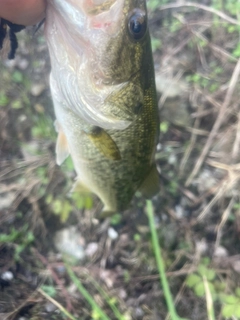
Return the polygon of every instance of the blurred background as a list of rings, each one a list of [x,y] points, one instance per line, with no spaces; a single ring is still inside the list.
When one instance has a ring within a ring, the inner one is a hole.
[[[66,272],[62,257],[70,257],[76,274],[92,296],[111,319],[170,319],[161,286],[152,247],[144,200],[137,192],[128,211],[111,217],[110,226],[96,218],[102,206],[95,196],[69,195],[76,174],[70,158],[59,168],[55,162],[55,150],[56,134],[54,127],[54,115],[49,86],[50,63],[42,27],[35,35],[31,27],[17,34],[19,46],[14,60],[7,60],[7,49],[1,53],[0,66],[0,319],[68,319],[50,299],[51,297],[79,319],[101,319],[100,315],[92,308],[78,292]],[[240,319],[240,200],[239,193],[240,171],[240,81],[240,2],[236,0],[208,0],[187,2],[162,0],[149,0],[148,5],[160,119],[160,133],[156,155],[156,160],[160,175],[161,192],[153,200],[155,223],[163,253],[167,276],[179,316],[193,320],[216,319]],[[98,284],[111,299],[112,304],[121,312],[122,318],[117,317],[110,308],[106,296],[97,289]],[[209,301],[213,303],[215,316],[211,317],[207,309]]]

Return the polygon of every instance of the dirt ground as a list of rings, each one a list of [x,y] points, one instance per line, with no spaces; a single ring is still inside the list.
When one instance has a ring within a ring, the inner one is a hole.
[[[33,36],[33,28],[18,33],[19,47],[14,60],[9,61],[3,51],[0,63],[0,320],[68,319],[61,311],[61,305],[78,319],[100,319],[76,288],[66,271],[65,261],[71,259],[72,269],[86,289],[111,319],[118,319],[109,306],[107,297],[98,289],[98,285],[108,294],[122,315],[122,319],[135,319],[154,320],[169,319],[168,312],[154,257],[144,199],[137,193],[128,211],[113,217],[109,224],[96,218],[102,204],[93,196],[71,196],[69,192],[74,180],[75,174],[70,158],[59,168],[55,161],[55,142],[54,115],[49,86],[50,63],[42,28]],[[240,10],[238,1],[205,1],[182,4],[166,1],[149,0],[149,24],[152,37],[159,110],[161,120],[159,141],[157,146],[156,161],[160,176],[161,191],[153,200],[157,230],[171,290],[179,316],[193,320],[215,319],[210,317],[206,309],[213,300],[216,319],[240,319],[240,312],[236,306],[240,304],[240,200],[239,193],[240,171],[240,87],[239,83],[240,63],[240,26],[238,21]]]

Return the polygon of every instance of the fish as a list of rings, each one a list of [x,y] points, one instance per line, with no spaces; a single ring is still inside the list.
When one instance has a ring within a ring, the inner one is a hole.
[[[50,85],[56,118],[56,129],[58,133],[56,145],[56,161],[59,166],[70,155],[77,175],[73,190],[80,193],[93,193],[103,202],[103,208],[100,216],[105,217],[118,212],[122,212],[128,208],[136,191],[140,191],[144,197],[150,198],[159,192],[159,175],[154,160],[156,145],[158,138],[159,121],[155,83],[154,70],[150,36],[148,26],[147,10],[145,0],[52,0],[47,2],[45,31],[51,62]]]

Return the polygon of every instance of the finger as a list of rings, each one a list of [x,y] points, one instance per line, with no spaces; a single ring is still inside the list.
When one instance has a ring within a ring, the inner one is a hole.
[[[12,22],[17,24],[28,25],[32,25],[37,23],[43,19],[45,15],[46,1],[44,0],[0,0],[0,17],[1,17]]]

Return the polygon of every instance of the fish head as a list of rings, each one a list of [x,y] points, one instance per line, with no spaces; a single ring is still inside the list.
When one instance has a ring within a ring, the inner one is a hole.
[[[51,82],[53,97],[57,105],[61,104],[70,109],[81,117],[86,123],[108,129],[118,129],[122,130],[129,126],[138,112],[143,102],[143,92],[148,80],[148,64],[150,43],[147,22],[147,13],[145,0],[49,0],[48,5],[45,31],[51,57],[52,71]]]

